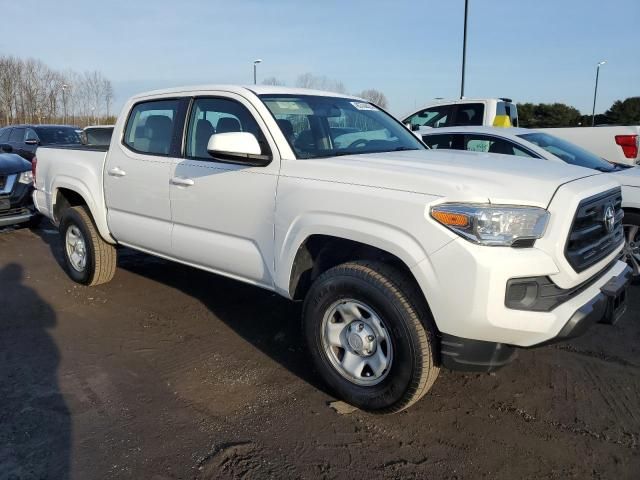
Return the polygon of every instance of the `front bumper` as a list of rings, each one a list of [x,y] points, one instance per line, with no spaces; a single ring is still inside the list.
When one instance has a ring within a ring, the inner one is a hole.
[[[576,310],[556,336],[532,347],[537,347],[563,341],[580,336],[596,323],[614,324],[626,313],[627,290],[631,276],[631,269],[627,266],[620,274],[608,278],[607,282],[600,288],[600,292],[587,302]],[[472,371],[492,371],[506,365],[515,359],[517,355],[517,347],[509,344],[475,340],[443,334],[441,338],[441,362],[444,367],[455,370]]]
[[[613,252],[599,264],[600,270],[609,265],[602,273],[596,269],[587,275],[582,275],[572,283],[557,282],[566,276],[550,254],[536,247],[524,249],[480,246],[461,239],[451,242],[411,269],[428,302],[439,332],[456,337],[523,347],[533,346],[557,337],[574,313],[601,293],[601,288],[613,277],[619,276],[626,268],[626,263],[615,260],[619,252]],[[577,286],[582,286],[560,303],[549,310],[536,311],[508,308],[504,297],[509,280],[524,277],[546,277],[563,289],[573,291]]]
[[[11,191],[0,196],[0,227],[23,223],[30,221],[37,213],[33,203],[32,196],[33,187],[29,184],[23,184],[16,181],[13,185]]]

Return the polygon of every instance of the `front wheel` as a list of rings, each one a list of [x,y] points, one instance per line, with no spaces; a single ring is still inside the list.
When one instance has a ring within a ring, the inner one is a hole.
[[[623,252],[625,260],[632,270],[632,281],[637,284],[640,280],[640,214],[633,212],[625,212],[623,223],[625,238],[625,244]]]
[[[383,263],[358,261],[342,264],[327,271],[314,282],[305,300],[303,317],[306,340],[315,366],[327,384],[345,401],[364,410],[382,413],[391,413],[405,409],[425,395],[437,377],[439,369],[435,361],[433,328],[430,313],[418,290],[403,273]]]
[[[114,246],[104,241],[100,236],[88,210],[83,206],[69,208],[64,211],[60,223],[60,231],[64,247],[63,251],[68,273],[73,280],[79,283],[90,286],[106,283],[112,279],[115,273],[117,254]]]

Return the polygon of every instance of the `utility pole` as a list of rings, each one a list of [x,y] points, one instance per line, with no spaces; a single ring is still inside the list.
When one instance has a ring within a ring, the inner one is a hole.
[[[467,34],[467,29],[468,7],[468,0],[465,0],[464,19],[463,47],[462,62],[461,87],[460,95],[460,99],[464,99],[465,79],[466,54]]]

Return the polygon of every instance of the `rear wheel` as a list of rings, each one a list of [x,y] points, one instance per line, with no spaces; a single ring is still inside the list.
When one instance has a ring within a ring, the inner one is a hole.
[[[428,308],[412,281],[401,272],[383,263],[358,261],[342,264],[327,271],[316,280],[305,299],[304,313],[305,335],[315,366],[328,385],[345,401],[364,410],[385,413],[397,412],[410,406],[426,394],[438,375],[439,369],[435,361],[432,321]]]
[[[63,212],[60,224],[60,231],[64,247],[64,255],[68,273],[73,280],[79,283],[91,286],[105,283],[111,280],[115,273],[117,257],[115,247],[102,239],[86,207],[79,206],[69,208]]]
[[[624,232],[625,234],[624,259],[631,268],[633,272],[632,280],[636,283],[640,281],[640,214],[633,212],[626,212],[623,221]]]

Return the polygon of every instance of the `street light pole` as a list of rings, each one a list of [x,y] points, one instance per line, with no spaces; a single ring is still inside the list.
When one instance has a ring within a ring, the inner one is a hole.
[[[67,83],[62,85],[63,106],[63,123],[66,124],[67,109],[66,104],[66,96],[65,94],[68,87]]]
[[[254,85],[257,84],[257,64],[261,63],[263,61],[260,59],[256,59],[253,63],[253,75]]]
[[[606,63],[606,59],[597,64],[596,75],[594,93],[593,105],[592,114],[592,128],[595,124],[595,109],[596,105],[597,93],[599,74],[600,67]]]
[[[468,0],[465,0],[464,19],[463,47],[462,64],[461,87],[460,95],[460,99],[464,99],[465,77],[466,55],[467,33],[468,4]]]

